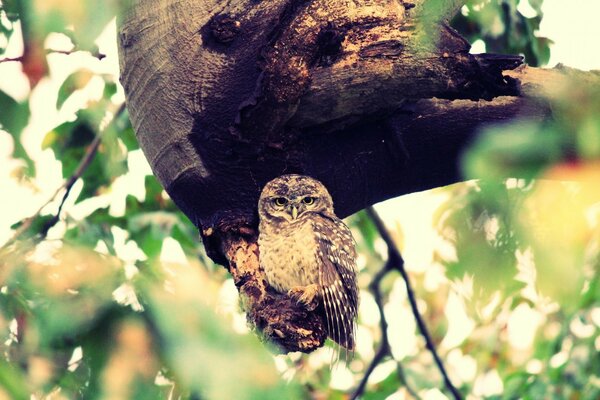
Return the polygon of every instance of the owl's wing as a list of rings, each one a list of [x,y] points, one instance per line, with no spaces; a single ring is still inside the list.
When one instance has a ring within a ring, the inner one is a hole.
[[[313,223],[318,245],[319,269],[319,277],[329,337],[342,346],[350,350],[354,350],[355,324],[358,308],[358,290],[356,280],[356,252],[353,237],[348,227],[338,217],[319,214]]]

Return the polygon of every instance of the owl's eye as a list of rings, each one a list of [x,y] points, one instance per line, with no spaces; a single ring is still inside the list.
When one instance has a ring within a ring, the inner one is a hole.
[[[286,198],[282,197],[278,197],[274,199],[274,201],[275,205],[279,206],[283,206],[287,204],[288,202],[288,200]]]
[[[307,205],[311,205],[314,204],[316,198],[309,196],[302,198],[302,202]]]

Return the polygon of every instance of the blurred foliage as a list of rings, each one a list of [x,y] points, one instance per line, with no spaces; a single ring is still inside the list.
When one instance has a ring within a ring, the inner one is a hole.
[[[486,44],[486,52],[491,53],[514,54],[522,54],[529,65],[534,66],[541,66],[547,64],[550,56],[550,39],[536,35],[543,17],[542,8],[543,0],[467,0],[460,13],[451,21],[451,25],[468,39],[472,43],[480,39]],[[527,2],[535,16],[529,18],[523,15],[518,9],[519,3]]]
[[[124,261],[113,255],[93,251],[90,247],[76,246],[66,239],[61,243],[45,246],[22,242],[2,250],[0,265],[0,330],[3,340],[1,347],[5,358],[0,366],[0,393],[13,399],[28,398],[30,392],[42,397],[54,393],[64,398],[90,398],[109,399],[124,398],[163,399],[174,391],[188,398],[192,394],[218,399],[282,398],[288,393],[295,393],[295,386],[282,384],[266,351],[258,344],[254,335],[240,335],[215,314],[216,285],[196,262],[187,265],[146,262],[138,265],[142,271],[126,278]],[[231,352],[237,357],[223,357]],[[237,385],[227,384],[232,379]]]
[[[536,372],[515,372],[516,364],[509,361],[520,358],[510,354],[501,342],[496,345],[496,367],[505,383],[504,398],[597,398],[600,392],[598,351],[600,295],[600,152],[596,144],[600,138],[600,117],[597,113],[600,102],[600,87],[591,85],[577,73],[564,84],[556,86],[544,93],[552,105],[553,118],[543,121],[518,121],[485,129],[464,157],[463,165],[466,177],[480,180],[449,187],[449,199],[437,212],[435,219],[439,233],[456,251],[437,255],[445,268],[447,277],[466,289],[470,312],[481,318],[485,308],[495,307],[498,319],[503,304],[515,313],[527,308],[529,317],[545,320],[539,328],[528,358],[521,361],[525,370],[532,369]],[[524,362],[532,359],[540,362],[533,365]]]
[[[362,294],[357,351],[348,366],[330,367],[331,359],[326,348],[309,355],[273,356],[247,329],[237,303],[236,291],[223,268],[213,265],[202,249],[195,226],[179,211],[152,175],[142,176],[143,194],[126,193],[123,212],[115,211],[102,198],[117,191],[120,181],[133,173],[131,161],[140,152],[127,113],[116,104],[117,77],[83,67],[67,76],[49,101],[59,114],[96,80],[102,81],[102,95],[50,129],[38,144],[60,161],[61,175],[67,182],[80,171],[71,202],[57,219],[59,198],[41,209],[31,220],[20,221],[12,227],[22,235],[0,248],[0,399],[58,398],[125,399],[293,399],[297,398],[344,399],[364,376],[381,341],[379,310],[387,319],[390,350],[375,367],[362,398],[442,398],[440,376],[420,338],[408,305],[404,281],[393,271],[380,280],[381,303],[371,291],[372,278],[384,265],[388,253],[378,231],[365,212],[356,214],[348,222],[357,240]],[[555,112],[551,121],[516,121],[511,125],[489,127],[465,156],[463,166],[467,176],[480,179],[444,189],[447,199],[434,215],[434,226],[443,242],[429,267],[410,270],[421,310],[456,386],[476,398],[507,399],[595,399],[600,397],[599,327],[600,323],[600,184],[600,92],[576,79],[566,87],[546,94]],[[90,60],[100,62],[95,39],[125,2],[0,0],[0,59],[10,42],[23,41],[23,54],[18,60],[32,88],[24,100],[0,91],[0,135],[9,134],[13,141],[12,158],[22,163],[13,175],[25,185],[35,186],[42,172],[25,148],[22,133],[31,121],[30,101],[41,79],[50,76],[47,39],[52,32],[67,36],[74,50],[88,51]],[[528,0],[537,15],[528,19],[517,10],[517,0],[468,1],[452,24],[472,42],[481,38],[490,52],[524,54],[530,65],[541,65],[548,61],[550,40],[534,35],[542,18],[541,1]],[[398,226],[391,226],[396,243],[403,248],[405,240]],[[450,313],[451,304],[462,305],[464,316]],[[451,340],[457,329],[468,332],[465,337]],[[236,298],[224,311],[223,297]],[[168,253],[180,254],[179,261],[168,261]],[[520,324],[531,324],[529,331],[515,330]],[[526,344],[516,348],[515,336]]]

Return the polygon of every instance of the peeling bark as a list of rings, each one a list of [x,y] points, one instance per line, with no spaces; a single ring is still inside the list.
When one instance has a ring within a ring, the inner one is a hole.
[[[436,0],[229,0],[137,0],[119,20],[119,41],[121,80],[126,91],[128,108],[139,142],[158,179],[185,214],[199,227],[209,256],[228,267],[244,299],[249,320],[284,351],[310,351],[324,343],[323,321],[268,289],[258,262],[256,206],[261,188],[269,180],[284,173],[308,174],[324,182],[332,195],[337,214],[344,217],[367,206],[395,196],[460,182],[459,157],[483,125],[521,117],[541,119],[551,115],[546,103],[538,100],[541,81],[561,81],[565,72],[518,68],[521,57],[469,54],[469,44],[444,23],[460,7],[461,1],[445,2],[451,6],[439,11]]]

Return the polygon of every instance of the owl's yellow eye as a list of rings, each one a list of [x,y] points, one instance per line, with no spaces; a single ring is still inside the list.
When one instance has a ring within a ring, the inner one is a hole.
[[[283,206],[287,204],[288,202],[289,201],[285,198],[283,197],[279,197],[274,199],[274,203],[278,206]]]
[[[307,196],[302,199],[302,202],[307,205],[311,205],[314,204],[315,198],[313,197]]]

